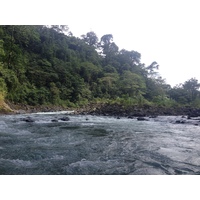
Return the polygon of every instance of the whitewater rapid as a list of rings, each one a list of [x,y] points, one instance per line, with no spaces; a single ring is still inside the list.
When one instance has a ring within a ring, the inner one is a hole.
[[[124,118],[118,119],[114,117],[83,115],[75,115],[71,113],[63,112],[54,112],[50,113],[42,113],[11,115],[0,115],[0,174],[43,174],[68,175],[83,174],[117,174],[136,175],[157,174],[161,175],[170,174],[200,174],[200,126],[184,123],[174,123],[183,119],[181,116],[160,116],[156,118],[148,118],[148,121],[138,121],[137,118],[131,119]],[[28,118],[32,119],[31,122],[24,121]],[[67,116],[69,120],[60,120]]]

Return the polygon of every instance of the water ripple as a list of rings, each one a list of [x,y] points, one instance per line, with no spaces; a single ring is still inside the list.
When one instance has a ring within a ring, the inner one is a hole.
[[[53,122],[51,121],[67,115],[62,113],[34,114],[30,114],[34,122],[28,123],[20,120],[30,115],[24,115],[0,116],[0,174],[123,174],[132,175],[159,174],[163,175],[174,174],[200,174],[200,127],[189,124],[175,124],[176,120],[180,120],[181,118],[172,116],[149,119],[149,121],[138,121],[134,119],[121,118],[120,120],[112,117],[106,117],[70,115],[70,121],[65,122],[57,121]]]

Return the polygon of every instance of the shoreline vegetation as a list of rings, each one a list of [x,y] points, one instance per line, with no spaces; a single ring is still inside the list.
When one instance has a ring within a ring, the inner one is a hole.
[[[0,114],[9,114],[59,111],[68,110],[74,110],[76,114],[84,114],[122,116],[132,117],[133,116],[177,115],[200,116],[200,84],[196,78],[192,78],[178,85],[172,87],[159,75],[159,65],[155,60],[148,66],[141,62],[141,54],[134,50],[120,49],[114,41],[112,34],[105,34],[100,38],[93,32],[89,32],[83,35],[79,38],[74,36],[66,25],[52,25],[48,26],[42,25],[37,26],[33,25],[28,26],[20,25],[0,25]],[[179,76],[172,71],[172,76]]]

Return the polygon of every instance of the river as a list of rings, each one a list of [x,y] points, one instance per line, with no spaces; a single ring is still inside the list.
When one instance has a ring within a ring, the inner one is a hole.
[[[130,119],[124,118],[118,119],[114,117],[103,116],[79,115],[67,115],[61,112],[53,113],[43,113],[12,115],[0,115],[0,174],[11,174],[15,175],[20,174],[24,175],[29,174],[50,175],[103,175],[153,175],[200,174],[200,126],[196,126],[191,124],[178,124],[173,122],[181,120],[181,116],[159,116],[156,118],[149,118],[148,121],[139,121],[136,119]],[[61,118],[68,116],[71,120],[62,122]],[[27,123],[28,116],[32,121]]]

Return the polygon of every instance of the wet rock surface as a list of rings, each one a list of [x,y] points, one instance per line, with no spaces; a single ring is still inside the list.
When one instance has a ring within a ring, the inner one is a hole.
[[[138,117],[137,120],[140,121],[147,121],[149,120],[143,117]]]
[[[143,117],[148,117],[155,118],[158,116],[188,116],[188,119],[200,116],[200,109],[189,107],[172,107],[152,106],[147,105],[139,106],[128,106],[126,107],[122,105],[116,104],[102,104],[97,106],[93,105],[89,106],[89,107],[77,110],[77,113],[80,114],[100,115],[105,116],[128,117],[126,118]]]
[[[35,122],[35,120],[30,117],[25,117],[27,118],[22,118],[21,121],[30,122]]]
[[[71,119],[68,117],[61,117],[63,118],[59,118],[59,120],[64,121],[69,121]]]
[[[87,115],[85,114],[100,116],[113,116],[117,118],[117,119],[121,119],[122,117],[126,117],[129,119],[136,119],[139,121],[147,121],[156,119],[159,116],[177,116],[176,120],[171,122],[171,123],[178,124],[189,124],[193,125],[198,126],[200,125],[200,109],[189,107],[171,107],[169,108],[160,106],[160,107],[146,105],[142,106],[135,106],[125,107],[121,105],[115,104],[114,105],[108,104],[103,104],[96,107],[94,105],[83,110],[77,110],[76,114],[80,114]]]
[[[125,106],[117,104],[102,103],[100,104],[92,103],[88,105],[81,108],[74,109],[70,108],[66,108],[59,106],[31,106],[19,104],[20,105],[9,104],[8,102],[8,104],[12,109],[16,111],[15,114],[20,114],[42,112],[62,111],[66,110],[70,111],[71,110],[75,110],[74,114],[83,115],[109,116],[113,116],[119,119],[122,117],[127,117],[128,119],[132,119],[137,118],[141,121],[144,117],[146,121],[148,117],[149,118],[155,118],[158,116],[182,116],[182,119],[178,119],[173,123],[182,124],[186,123],[195,124],[199,124],[200,118],[200,110],[199,108],[187,107],[175,107],[153,106],[148,105],[138,106]],[[58,120],[66,121],[69,121],[69,118],[65,117],[61,117],[63,118]],[[52,120],[52,122],[56,122],[54,121]],[[29,121],[28,119],[27,122]]]

